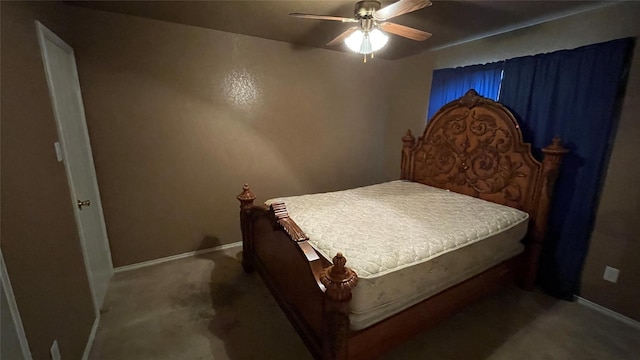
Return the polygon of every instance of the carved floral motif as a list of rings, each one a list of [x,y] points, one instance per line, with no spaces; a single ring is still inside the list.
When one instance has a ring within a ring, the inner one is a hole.
[[[514,149],[514,136],[511,132],[513,128],[493,112],[474,107],[481,101],[473,96],[460,100],[465,107],[459,107],[436,118],[431,126],[429,137],[415,153],[415,180],[430,183],[443,187],[455,186],[469,189],[463,192],[471,194],[491,194],[502,193],[506,200],[517,203],[523,202],[522,186],[517,179],[527,177],[530,171],[525,167],[522,158]]]
[[[274,223],[278,224],[289,236],[293,240],[297,242],[304,241],[309,239],[307,235],[303,231],[289,216],[288,211],[284,202],[275,202],[271,204],[270,208],[274,218]]]

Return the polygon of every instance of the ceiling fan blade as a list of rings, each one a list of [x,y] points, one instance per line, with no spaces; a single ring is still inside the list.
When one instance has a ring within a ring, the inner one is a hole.
[[[419,41],[423,41],[432,36],[432,34],[424,31],[402,25],[394,23],[388,22],[383,23],[378,26],[383,30],[390,33],[407,38],[413,40]]]
[[[358,26],[354,26],[354,27],[349,28],[328,43],[326,44],[329,46],[335,45],[342,42],[350,35],[355,31],[358,30]]]
[[[306,14],[300,13],[291,13],[288,15],[295,17],[308,19],[327,20],[335,21],[348,22],[357,22],[359,21],[353,18],[348,18],[335,16],[323,15]]]
[[[428,6],[432,5],[431,1],[427,0],[400,0],[377,11],[373,15],[375,19],[380,21],[385,20],[405,14],[414,11],[421,9]]]

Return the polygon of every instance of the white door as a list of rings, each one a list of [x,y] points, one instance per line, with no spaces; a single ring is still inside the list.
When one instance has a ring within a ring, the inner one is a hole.
[[[36,22],[39,40],[55,117],[58,129],[58,133],[69,184],[77,224],[84,254],[84,258],[96,311],[101,308],[109,281],[113,274],[113,268],[94,165],[89,138],[73,49],[52,32],[41,24]]]

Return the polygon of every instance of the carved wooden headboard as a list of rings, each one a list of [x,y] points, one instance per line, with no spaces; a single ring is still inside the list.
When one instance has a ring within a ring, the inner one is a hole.
[[[523,142],[520,128],[511,112],[500,104],[490,99],[479,96],[475,90],[469,90],[463,97],[447,104],[438,111],[426,127],[423,135],[416,142],[410,131],[403,137],[402,178],[476,197],[517,208],[528,212],[533,215],[536,210],[543,164],[532,156],[529,144]]]
[[[416,141],[409,130],[403,138],[403,145],[401,167],[401,178],[465,194],[526,211],[530,216],[527,246],[528,252],[528,267],[523,284],[525,288],[532,289],[537,272],[538,261],[546,231],[554,186],[559,173],[562,158],[568,151],[562,147],[560,138],[554,138],[550,145],[542,149],[543,159],[541,163],[532,156],[530,144],[523,142],[521,130],[512,113],[502,105],[492,100],[479,96],[475,90],[469,90],[464,96],[443,106],[426,126],[423,136]]]

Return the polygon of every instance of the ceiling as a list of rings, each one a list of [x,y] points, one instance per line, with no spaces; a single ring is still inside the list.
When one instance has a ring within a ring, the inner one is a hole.
[[[288,42],[297,47],[313,47],[344,51],[349,51],[344,44],[330,47],[324,45],[353,24],[329,21],[302,19],[287,16],[293,12],[352,17],[355,1],[288,0],[284,1],[175,1],[67,1],[69,4],[133,15],[263,38]],[[498,1],[454,1],[432,0],[432,6],[394,18],[393,22],[430,32],[434,35],[425,41],[418,42],[396,36],[392,36],[387,46],[375,55],[389,59],[396,59],[417,54],[426,50],[439,48],[539,23],[544,21],[603,6],[612,1],[526,1],[522,0]],[[394,1],[382,1],[383,7]]]

